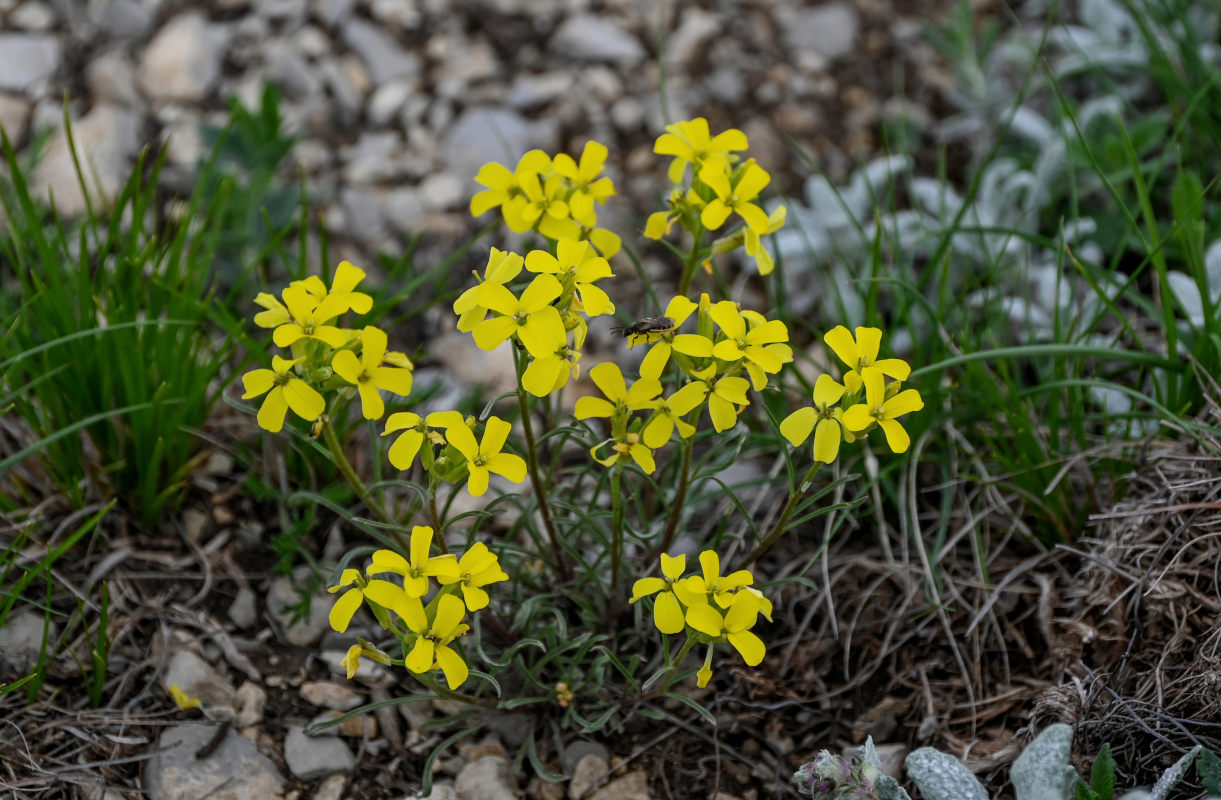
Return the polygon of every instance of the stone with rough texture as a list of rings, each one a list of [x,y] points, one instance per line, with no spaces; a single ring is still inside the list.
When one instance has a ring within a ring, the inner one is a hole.
[[[153,9],[138,0],[104,0],[92,7],[91,12],[93,20],[100,30],[116,38],[129,39],[144,37],[153,23]]]
[[[311,704],[318,707],[347,711],[360,705],[363,701],[361,695],[347,686],[337,683],[326,681],[307,681],[301,685],[299,692],[302,698]]]
[[[121,48],[114,48],[98,55],[91,61],[86,69],[86,79],[93,101],[109,103],[132,110],[140,110],[144,104],[138,88],[134,65]]]
[[[416,75],[421,69],[420,59],[414,54],[405,50],[381,28],[361,19],[350,19],[343,28],[342,37],[349,50],[363,61],[375,85],[379,86],[393,80]]]
[[[141,144],[141,120],[135,113],[107,104],[96,106],[73,124],[73,134],[79,159],[96,208],[107,207],[128,177],[133,158]],[[59,130],[52,138],[45,155],[36,167],[31,185],[32,192],[44,195],[53,194],[58,212],[65,216],[75,216],[84,211],[86,207],[66,134]]]
[[[604,18],[588,14],[578,14],[566,18],[549,41],[549,50],[576,60],[628,64],[636,64],[646,56],[644,47],[637,38],[614,23]]]
[[[174,100],[201,101],[211,89],[220,73],[221,55],[218,36],[203,14],[198,12],[187,12],[176,17],[158,31],[143,54],[140,65],[141,87],[149,97],[161,102]]]
[[[228,611],[229,617],[240,630],[252,627],[257,620],[256,599],[254,592],[249,587],[242,587],[238,592]]]
[[[443,163],[465,183],[473,179],[482,165],[491,159],[514,166],[524,153],[532,148],[552,150],[556,136],[555,124],[543,121],[533,122],[508,109],[488,106],[476,106],[465,110],[454,122],[447,133],[442,148]]]
[[[0,676],[15,676],[29,674],[37,662],[43,641],[45,620],[43,616],[33,611],[18,611],[10,616],[0,628]],[[52,641],[58,636],[57,625],[52,621],[46,631],[47,638]]]
[[[251,681],[245,681],[237,690],[235,694],[238,708],[235,724],[239,729],[259,724],[263,719],[268,699],[267,692],[259,685]]]
[[[609,770],[609,765],[606,759],[590,751],[580,758],[572,771],[568,789],[568,797],[572,800],[577,800],[583,797],[606,778]]]
[[[211,719],[232,720],[236,716],[238,703],[236,692],[228,681],[214,668],[194,651],[185,649],[174,652],[159,682],[168,695],[174,685],[189,697],[198,699],[200,709]]]
[[[350,772],[356,765],[356,760],[347,744],[333,736],[324,735],[314,737],[307,735],[301,726],[290,726],[284,744],[284,758],[291,772],[301,780],[310,780],[338,773]]]
[[[308,646],[317,642],[329,628],[329,612],[335,598],[323,592],[311,598],[309,613],[305,618],[294,621],[290,607],[298,605],[301,601],[301,596],[293,585],[293,580],[286,576],[277,579],[272,585],[267,595],[266,606],[268,611],[285,629],[285,637],[291,644],[299,646]],[[298,568],[294,573],[298,581],[305,581],[308,577],[308,566],[304,569]]]
[[[312,796],[311,800],[342,800],[347,781],[347,777],[341,774],[337,774],[329,777],[321,783]]]
[[[250,798],[273,800],[284,797],[283,780],[274,764],[259,752],[255,744],[231,731],[227,734],[218,748],[208,758],[196,759],[196,753],[207,744],[216,731],[212,724],[179,725],[163,731],[153,752],[144,769],[143,788],[150,800],[195,800],[206,797],[210,800],[246,800]]]
[[[31,104],[20,97],[0,93],[0,129],[4,130],[9,139],[15,146],[19,146],[26,134],[31,114]]]
[[[0,34],[0,86],[0,90],[25,91],[40,81],[49,78],[55,71],[59,63],[61,50],[59,40],[52,35],[32,34]]]
[[[459,773],[455,781],[454,788],[459,800],[513,800],[517,797],[507,759],[498,755],[487,755],[465,765]]]
[[[860,26],[858,14],[850,3],[835,2],[798,11],[784,28],[783,34],[789,49],[798,53],[811,51],[827,59],[834,59],[848,54],[855,48]]]
[[[609,783],[591,796],[588,800],[651,800],[648,788],[647,772],[641,770],[637,770]]]

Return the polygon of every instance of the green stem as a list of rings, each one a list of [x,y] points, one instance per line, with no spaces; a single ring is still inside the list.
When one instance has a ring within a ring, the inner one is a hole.
[[[536,451],[536,442],[533,431],[527,394],[521,382],[524,371],[524,357],[514,345],[514,356],[517,375],[517,391],[523,428],[526,439],[526,456],[528,471],[543,521],[554,555],[558,572],[562,580],[567,581],[571,576],[554,524],[542,480],[539,474]]]
[[[673,540],[685,501],[690,482],[690,471],[692,459],[693,443],[693,438],[684,438],[683,443],[683,450],[679,485],[675,496],[672,502],[663,539],[650,561],[655,561],[658,555],[667,551]]]
[[[637,703],[644,702],[660,695],[665,692],[679,673],[683,661],[692,648],[696,641],[695,637],[688,635],[685,643],[673,660],[669,663],[669,670],[656,687],[636,699]]]
[[[770,531],[747,557],[741,567],[747,568],[766,552],[785,531],[788,521],[798,505],[799,501],[821,466],[820,462],[815,461],[802,480],[790,490],[789,498],[776,525]]]
[[[618,598],[618,587],[623,545],[623,511],[621,491],[621,478],[622,468],[617,462],[611,469],[610,481],[612,502],[612,572],[610,590],[611,598]]]
[[[479,698],[451,690],[439,684],[428,675],[411,673],[416,680],[439,697],[486,708],[495,708],[496,704],[489,699]]]
[[[344,453],[331,422],[328,420],[323,423],[322,429],[323,437],[341,473],[350,485],[357,493],[365,505],[378,519],[389,525],[396,524],[392,518],[370,494],[367,488],[355,471]]]

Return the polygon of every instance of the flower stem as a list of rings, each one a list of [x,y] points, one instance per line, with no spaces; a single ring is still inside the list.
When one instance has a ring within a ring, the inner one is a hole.
[[[449,699],[486,708],[494,708],[496,703],[484,698],[477,698],[473,696],[451,690],[439,684],[428,675],[412,673],[416,680],[439,697],[445,699]]]
[[[789,497],[780,517],[775,525],[747,557],[740,568],[747,568],[766,552],[785,531],[788,521],[795,510],[801,497],[809,486],[820,467],[820,462],[815,461],[802,480],[795,486],[791,488]]]
[[[395,525],[394,520],[370,494],[368,489],[355,471],[345,454],[331,423],[329,419],[322,424],[323,437],[341,473],[350,485],[357,493],[367,508],[380,520],[389,525]]]
[[[648,692],[638,697],[635,702],[643,702],[663,694],[671,684],[679,672],[683,661],[692,648],[696,641],[694,636],[688,635],[684,644],[677,655],[670,661],[668,671],[657,686]]]
[[[547,499],[545,489],[539,473],[536,451],[536,441],[533,431],[527,394],[522,384],[522,376],[524,372],[524,355],[514,346],[514,355],[517,377],[517,391],[523,428],[526,439],[526,456],[528,471],[543,521],[554,555],[558,572],[562,580],[569,580],[571,575],[559,541]]]
[[[612,572],[610,588],[610,598],[618,598],[619,577],[623,546],[623,510],[621,490],[621,478],[622,468],[617,462],[611,469],[610,480],[612,504]]]
[[[671,507],[662,541],[650,560],[655,561],[658,555],[667,551],[673,540],[685,501],[690,481],[690,471],[692,459],[693,443],[693,438],[684,438],[683,443],[683,450],[679,485]]]

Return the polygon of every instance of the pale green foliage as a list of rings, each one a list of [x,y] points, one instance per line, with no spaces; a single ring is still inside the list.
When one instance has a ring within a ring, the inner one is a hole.
[[[985,789],[970,771],[955,758],[932,748],[920,748],[909,755],[904,762],[909,776],[927,800],[987,800],[988,795]]]
[[[1076,773],[1068,763],[1072,742],[1072,730],[1067,724],[1054,724],[1043,730],[1038,737],[1027,746],[1012,765],[1011,778],[1018,800],[1051,800],[1058,797],[1067,800],[1072,797]]]

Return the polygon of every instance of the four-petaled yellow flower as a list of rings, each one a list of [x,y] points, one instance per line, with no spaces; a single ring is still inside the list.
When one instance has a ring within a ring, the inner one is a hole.
[[[463,421],[449,425],[446,430],[446,440],[466,458],[469,475],[467,489],[472,496],[482,496],[487,490],[491,473],[496,473],[515,483],[521,483],[526,477],[526,461],[517,455],[501,452],[511,430],[511,423],[493,416],[487,420],[482,441],[478,443],[469,427]]]
[[[663,391],[660,382],[654,378],[643,377],[628,388],[619,366],[612,362],[604,362],[590,369],[588,374],[603,393],[606,399],[588,396],[579,398],[576,403],[574,413],[576,418],[582,420],[594,417],[605,417],[626,416],[629,411],[651,408],[653,401]]]
[[[727,300],[713,304],[709,313],[727,338],[717,343],[713,349],[713,357],[730,363],[745,360],[758,366],[763,372],[773,374],[779,372],[784,362],[768,345],[788,342],[788,332],[784,322],[777,320],[766,321],[748,329],[746,317],[739,311],[736,303]]]
[[[453,595],[442,595],[437,602],[434,618],[430,624],[420,599],[410,598],[401,616],[409,629],[418,635],[415,645],[405,658],[404,665],[415,674],[422,674],[439,667],[444,674],[449,688],[455,690],[465,682],[470,672],[462,658],[449,644],[469,629],[462,621],[466,611],[462,601]]]
[[[801,446],[814,431],[813,455],[816,461],[829,464],[838,456],[841,440],[852,444],[856,436],[843,424],[844,411],[836,405],[846,392],[846,388],[834,380],[830,375],[822,374],[817,379],[813,392],[813,407],[804,407],[793,412],[780,423],[780,433],[795,447]]]
[[[841,325],[824,334],[824,342],[848,366],[850,371],[844,375],[844,382],[849,392],[856,393],[861,389],[863,370],[869,367],[876,367],[885,375],[899,381],[906,380],[910,372],[910,366],[901,359],[895,358],[878,360],[882,331],[873,327],[857,327],[855,339],[845,326]]]
[[[462,424],[463,417],[458,411],[441,411],[430,413],[425,419],[415,412],[396,412],[387,419],[385,430],[381,436],[386,436],[401,430],[405,431],[389,449],[388,456],[390,463],[400,470],[406,470],[410,468],[425,440],[430,438],[437,444],[443,443],[444,439],[438,434],[431,432],[429,428],[445,428],[452,424]]]
[[[539,397],[543,397],[565,386],[570,377],[579,374],[580,349],[569,346],[567,334],[548,328],[540,332],[540,336],[529,338],[530,343],[527,347],[533,359],[522,375],[522,387],[528,392]]]
[[[444,585],[459,583],[467,609],[473,612],[488,606],[489,595],[482,587],[492,583],[508,580],[509,576],[500,568],[497,556],[489,550],[483,542],[475,542],[458,561],[454,570],[438,577],[438,581]]]
[[[682,418],[704,401],[698,392],[689,392],[681,397],[677,392],[668,398],[659,398],[655,403],[653,416],[648,422],[642,432],[643,441],[650,448],[660,448],[671,438],[674,428],[677,427],[680,435],[684,439],[692,436],[696,429]]]
[[[637,580],[633,586],[633,593],[629,602],[633,603],[645,597],[656,594],[653,603],[654,622],[659,631],[666,634],[676,634],[685,628],[684,610],[678,592],[682,592],[681,579],[686,567],[686,557],[684,553],[674,557],[662,552],[660,559],[663,578],[647,577]]]
[[[720,573],[719,555],[713,549],[700,552],[699,558],[703,574],[689,577],[684,581],[684,588],[693,597],[704,598],[703,603],[711,601],[724,608],[729,607],[739,589],[753,584],[754,580],[752,573],[745,569],[736,571],[724,577]]]
[[[494,350],[514,335],[526,346],[545,346],[552,337],[547,335],[548,330],[564,332],[562,317],[557,309],[549,304],[563,293],[561,284],[553,275],[542,274],[535,277],[518,298],[507,287],[486,281],[479,286],[478,299],[479,304],[500,315],[485,320],[474,326],[472,333],[476,343],[482,350]]]
[[[367,314],[372,308],[372,297],[366,293],[355,291],[355,287],[367,276],[365,272],[347,261],[342,261],[337,267],[329,292],[319,276],[311,275],[301,281],[294,281],[291,285],[300,286],[320,300],[328,297],[342,303],[341,313],[351,310],[359,314]]]
[[[862,377],[866,396],[865,402],[854,405],[844,412],[843,423],[854,432],[863,433],[875,422],[881,427],[892,451],[896,453],[904,453],[910,445],[910,437],[896,418],[924,407],[923,400],[916,389],[907,389],[887,399],[883,370],[876,366],[864,369]]]
[[[392,607],[396,592],[402,594],[402,589],[391,582],[380,580],[366,581],[356,569],[343,569],[339,582],[335,586],[328,587],[327,591],[332,594],[345,587],[351,587],[337,599],[329,614],[329,621],[332,628],[339,633],[345,632],[352,618],[366,597],[378,604],[387,607]]]
[[[283,290],[282,295],[284,302],[282,314],[279,309],[271,309],[258,315],[267,323],[274,323],[273,340],[278,347],[288,347],[303,338],[311,338],[324,342],[332,347],[343,347],[348,341],[348,335],[340,328],[326,324],[342,313],[348,306],[349,299],[342,296],[318,298],[301,285],[290,285]]]
[[[708,404],[709,415],[717,432],[722,432],[736,426],[739,408],[749,404],[746,392],[751,385],[745,378],[734,376],[715,378],[715,365],[693,373],[696,380],[687,384],[677,391],[670,399],[671,404],[677,402],[683,407],[693,408],[706,400]]]
[[[687,608],[686,623],[696,630],[718,641],[726,641],[738,651],[747,665],[757,666],[766,654],[766,647],[760,638],[749,629],[756,624],[760,606],[759,601],[753,594],[746,592],[737,592],[724,615],[713,605],[694,605]],[[712,649],[710,645],[704,664],[697,677],[698,686],[705,687],[711,675],[711,665]]]
[[[249,399],[267,393],[256,417],[259,426],[272,433],[282,430],[285,416],[289,409],[306,421],[316,420],[325,410],[325,400],[317,391],[303,380],[292,374],[292,369],[300,360],[291,360],[273,355],[272,369],[256,369],[244,374],[242,379],[245,391],[241,399]]]
[[[368,575],[391,573],[403,576],[403,589],[408,596],[418,598],[425,596],[429,590],[429,577],[434,577],[442,584],[457,576],[458,560],[451,554],[434,556],[430,553],[434,532],[431,526],[414,526],[410,536],[410,560],[390,549],[380,549],[374,552],[371,565],[366,571]]]
[[[535,227],[544,236],[551,239],[578,238],[580,229],[572,220],[566,199],[567,187],[564,177],[555,173],[541,181],[539,173],[519,171],[517,176],[525,202],[514,205],[514,212],[531,227]]]
[[[503,165],[495,162],[484,164],[475,177],[475,181],[488,188],[474,195],[470,204],[470,213],[476,217],[495,207],[501,207],[503,216],[510,229],[517,233],[523,233],[531,228],[531,224],[521,216],[519,209],[524,203],[519,176],[525,174],[537,174],[551,168],[551,159],[543,151],[535,149],[529,151],[522,156],[515,170],[511,171]]]
[[[770,181],[769,174],[750,159],[733,180],[729,165],[721,159],[714,159],[705,164],[698,177],[716,193],[716,197],[705,206],[700,217],[702,223],[708,230],[718,230],[732,213],[737,213],[753,231],[759,234],[765,234],[769,226],[769,217],[761,207],[753,202],[760,192]]]
[[[615,307],[604,290],[594,285],[595,281],[614,276],[607,260],[592,251],[588,242],[564,239],[557,242],[557,256],[552,256],[547,250],[532,250],[525,258],[525,266],[531,272],[554,275],[565,285],[570,285],[577,295],[586,315],[590,317],[614,313]]]
[[[777,232],[784,224],[787,213],[787,208],[781,204],[768,216],[768,222],[765,230],[759,231],[747,226],[744,235],[744,248],[747,255],[753,258],[761,275],[768,275],[774,270],[774,259],[763,244],[760,236]]]
[[[524,260],[521,255],[492,247],[482,281],[464,291],[453,304],[453,312],[459,316],[457,328],[461,333],[469,332],[486,317],[488,310],[478,303],[478,291],[484,281],[502,285],[506,284],[521,272]]]
[[[603,168],[608,152],[606,146],[590,139],[585,145],[579,163],[567,154],[560,154],[555,157],[553,163],[555,172],[569,180],[572,192],[568,202],[571,216],[585,227],[592,227],[596,224],[595,203],[603,203],[615,193],[613,181],[608,177],[597,177]]]
[[[641,434],[629,432],[618,437],[607,441],[612,442],[610,455],[605,457],[598,457],[597,452],[606,442],[594,446],[590,451],[592,457],[599,463],[607,467],[620,463],[633,462],[647,474],[652,474],[657,467],[650,448],[642,442]]]
[[[744,133],[737,129],[729,129],[712,138],[706,118],[699,117],[688,121],[682,121],[666,126],[667,133],[660,135],[654,144],[654,153],[674,156],[668,171],[669,180],[675,184],[681,183],[687,165],[692,164],[693,173],[697,174],[705,162],[712,157],[727,157],[731,152],[748,149],[748,140]]]
[[[361,355],[359,359],[351,350],[342,350],[336,353],[332,361],[332,367],[335,373],[344,380],[356,386],[359,394],[364,418],[372,420],[380,419],[384,412],[385,406],[380,394],[381,388],[402,396],[410,395],[412,385],[412,371],[408,368],[385,365],[387,334],[374,326],[366,326],[361,334]]]

